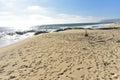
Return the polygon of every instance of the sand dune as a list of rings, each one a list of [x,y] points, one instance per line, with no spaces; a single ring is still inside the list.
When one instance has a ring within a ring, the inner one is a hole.
[[[84,36],[84,30],[69,30],[61,32],[56,33],[47,33],[39,35],[33,37],[6,47],[2,48],[0,48],[0,80],[120,80],[120,33],[120,29],[115,29],[117,30],[88,30],[89,36],[87,37]]]

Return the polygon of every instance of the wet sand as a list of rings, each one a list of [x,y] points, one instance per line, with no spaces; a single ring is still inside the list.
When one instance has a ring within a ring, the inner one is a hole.
[[[85,31],[82,29],[75,29],[77,30],[72,29],[74,30],[69,30],[60,32],[48,33],[38,35],[31,38],[26,39],[18,43],[16,43],[12,45],[1,48],[0,49],[0,80],[120,80],[120,29],[104,30],[88,30],[88,37],[85,37],[84,34]]]

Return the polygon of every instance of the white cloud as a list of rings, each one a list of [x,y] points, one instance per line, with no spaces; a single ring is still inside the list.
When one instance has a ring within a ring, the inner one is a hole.
[[[12,13],[7,11],[2,11],[1,13],[0,11],[0,15],[8,15]]]
[[[60,23],[77,23],[90,22],[96,22],[100,20],[100,18],[93,17],[91,16],[82,16],[78,15],[64,14],[56,14],[56,21]]]
[[[19,27],[24,26],[22,27],[27,26],[33,26],[43,24],[50,24],[65,23],[76,23],[89,22],[93,22],[101,20],[100,19],[92,17],[87,16],[89,17],[84,17],[76,15],[62,14],[63,15],[59,14],[53,14],[52,16],[48,16],[39,14],[31,14],[27,15],[22,15],[18,16],[20,15],[15,16],[11,15],[4,16],[0,16],[0,23],[1,21],[0,26],[1,24],[2,22],[6,24],[2,24],[4,26],[13,26],[17,27],[15,26]]]
[[[29,18],[35,20],[42,20],[44,19],[47,20],[52,18],[46,16],[33,14],[34,15],[30,15]]]
[[[0,0],[0,1],[5,7],[9,7],[10,8],[14,6],[17,1],[18,0]]]
[[[27,9],[30,10],[37,10],[41,9],[40,6],[28,6]],[[44,10],[43,7],[42,10]]]
[[[4,4],[16,2],[18,0],[0,0],[0,2],[2,2]]]
[[[0,20],[9,20],[16,19],[16,16],[10,15],[6,15],[8,16],[0,16]]]
[[[22,27],[29,26],[33,26],[43,24],[50,24],[65,23],[75,23],[90,22],[98,21],[101,19],[99,18],[98,18],[90,16],[83,16],[71,14],[61,13],[56,12],[50,8],[43,7],[39,5],[29,5],[29,3],[26,5],[24,5],[27,4],[25,3],[22,2],[26,1],[27,0],[1,0],[0,1],[1,2],[3,2],[1,3],[5,5],[3,6],[7,8],[3,11],[0,11],[0,26],[12,26],[19,27],[24,26]],[[22,3],[18,4],[20,5],[16,5],[21,1]],[[21,8],[21,4],[22,6]],[[12,9],[9,9],[10,8]]]
[[[39,6],[29,6],[24,10],[27,11],[35,13],[40,13],[45,14],[49,13],[49,10],[46,8]]]

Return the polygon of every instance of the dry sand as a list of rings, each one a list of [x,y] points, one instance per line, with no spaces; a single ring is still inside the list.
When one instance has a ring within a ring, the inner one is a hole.
[[[120,28],[120,23],[114,23],[109,25],[105,26],[110,28],[111,27],[117,28]]]
[[[114,29],[112,30],[88,30],[89,36],[87,37],[84,36],[84,30],[69,30],[61,32],[55,33],[49,33],[38,35],[15,44],[2,48],[0,48],[0,80],[120,80],[120,29]]]

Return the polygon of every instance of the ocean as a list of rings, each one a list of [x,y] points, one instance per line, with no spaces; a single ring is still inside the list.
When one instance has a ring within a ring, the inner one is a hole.
[[[3,47],[19,41],[29,37],[34,36],[35,33],[39,31],[43,31],[50,32],[48,33],[54,32],[60,29],[73,28],[96,28],[105,27],[103,26],[107,25],[111,23],[77,23],[75,24],[58,24],[44,25],[39,25],[25,28],[11,27],[0,27],[0,47]]]

